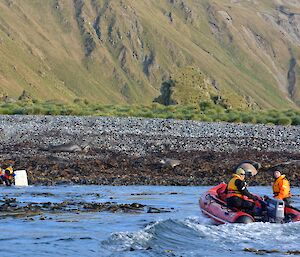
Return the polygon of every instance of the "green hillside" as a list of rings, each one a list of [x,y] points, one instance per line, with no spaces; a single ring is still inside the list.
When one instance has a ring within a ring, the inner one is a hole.
[[[252,1],[232,0],[62,0],[0,0],[0,86],[1,94],[16,98],[25,90],[33,97],[40,100],[57,100],[70,103],[77,99],[87,99],[90,103],[113,104],[149,104],[160,95],[161,86],[177,75],[177,82],[174,95],[180,104],[199,99],[191,97],[196,90],[200,100],[205,95],[221,96],[232,107],[255,106],[263,108],[297,108],[300,104],[300,69],[299,65],[300,53],[300,2],[288,0]],[[185,70],[195,69],[202,78],[192,72],[182,75]]]

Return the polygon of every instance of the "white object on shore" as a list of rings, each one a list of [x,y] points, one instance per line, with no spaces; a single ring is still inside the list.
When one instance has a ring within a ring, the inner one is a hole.
[[[28,186],[28,183],[27,174],[26,170],[18,170],[14,171],[15,175],[14,179],[15,181],[15,186]]]

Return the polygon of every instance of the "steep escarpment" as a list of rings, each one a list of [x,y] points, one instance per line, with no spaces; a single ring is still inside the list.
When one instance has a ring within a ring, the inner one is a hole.
[[[151,103],[160,93],[161,86],[168,82],[173,75],[188,67],[198,70],[218,87],[220,92],[226,92],[227,97],[234,107],[246,106],[250,99],[255,105],[262,108],[279,107],[297,107],[300,101],[299,87],[300,29],[300,7],[298,1],[286,0],[259,1],[217,0],[159,0],[140,1],[124,0],[74,0],[70,1],[56,0],[35,1],[23,0],[7,0],[0,3],[0,51],[2,58],[0,66],[0,88],[2,94],[17,97],[25,90],[38,99],[55,99],[70,102],[77,98],[82,98],[92,102],[111,103]],[[209,92],[202,89],[204,95]]]
[[[290,60],[290,64],[288,74],[288,90],[291,97],[293,98],[295,93],[295,87],[296,81],[295,70],[296,62],[295,58],[292,57]]]
[[[82,10],[84,3],[84,1],[80,0],[74,0],[75,14],[76,19],[80,32],[81,35],[83,39],[83,43],[85,52],[85,56],[90,56],[96,46],[96,44],[90,32],[89,32],[85,29],[84,22],[84,18],[82,15]]]

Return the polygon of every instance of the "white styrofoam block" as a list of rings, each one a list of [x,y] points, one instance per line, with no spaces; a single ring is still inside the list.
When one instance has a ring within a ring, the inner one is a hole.
[[[18,170],[14,171],[15,175],[14,179],[15,181],[15,186],[28,186],[28,183],[27,174],[26,170]]]

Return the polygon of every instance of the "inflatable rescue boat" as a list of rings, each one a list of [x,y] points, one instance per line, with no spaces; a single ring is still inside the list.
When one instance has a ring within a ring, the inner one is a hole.
[[[262,222],[266,222],[283,223],[300,221],[300,210],[290,206],[285,206],[284,201],[276,199],[267,198],[263,199],[258,196],[259,200],[255,201],[256,209],[255,214],[253,213],[252,215],[241,210],[229,208],[226,203],[226,195],[225,190],[227,186],[225,183],[222,183],[210,189],[201,196],[199,200],[199,204],[202,211],[206,215],[218,223],[222,224],[227,223],[241,223]]]

